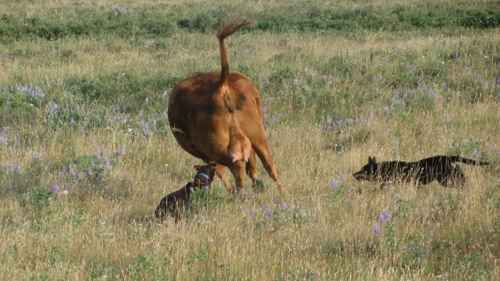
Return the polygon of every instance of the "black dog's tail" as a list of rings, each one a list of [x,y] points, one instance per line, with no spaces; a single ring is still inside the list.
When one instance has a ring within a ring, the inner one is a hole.
[[[469,159],[464,157],[458,156],[450,156],[451,161],[454,162],[459,162],[471,165],[489,165],[489,162],[479,161],[480,160]]]

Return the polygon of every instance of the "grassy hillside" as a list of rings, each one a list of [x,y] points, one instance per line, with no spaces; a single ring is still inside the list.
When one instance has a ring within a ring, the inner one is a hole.
[[[333,1],[138,1],[23,1],[1,0],[0,21],[0,233],[0,271],[4,280],[96,280],[398,280],[402,279],[497,280],[500,276],[497,264],[500,257],[500,148],[500,1]],[[200,192],[179,225],[154,220],[153,212],[163,196],[185,185],[194,175],[193,165],[202,163],[181,149],[170,132],[167,115],[168,97],[174,85],[194,72],[220,69],[218,43],[214,35],[221,20],[230,15],[244,15],[260,23],[226,39],[230,68],[248,75],[259,89],[265,108],[266,133],[283,182],[291,194],[282,197],[259,163],[260,176],[269,187],[264,193],[253,193],[248,179],[246,196],[225,195],[220,178],[209,192]],[[442,187],[436,182],[418,189],[410,184],[395,184],[381,191],[378,184],[356,181],[351,175],[365,165],[370,155],[380,160],[416,160],[437,154],[458,155],[490,162],[489,166],[478,167],[459,164],[469,181],[463,190]]]

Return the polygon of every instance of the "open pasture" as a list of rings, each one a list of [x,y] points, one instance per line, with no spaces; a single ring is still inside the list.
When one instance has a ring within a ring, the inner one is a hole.
[[[420,0],[328,1],[172,1],[78,0],[27,1],[0,0],[0,229],[0,270],[2,280],[460,280],[499,280],[500,274],[500,1],[434,1]],[[289,195],[283,197],[258,161],[259,174],[268,187],[264,193],[254,193],[247,178],[245,196],[224,195],[222,181],[216,178],[210,191],[194,193],[192,205],[180,223],[164,225],[154,218],[154,210],[165,195],[184,186],[195,173],[192,165],[203,164],[180,148],[170,131],[167,115],[168,96],[175,84],[195,72],[220,70],[219,46],[214,34],[222,18],[239,14],[260,22],[229,37],[226,41],[230,69],[245,73],[256,84],[265,107],[265,129],[273,157]],[[357,181],[352,177],[369,159],[413,161],[438,154],[459,155],[492,163],[481,167],[459,164],[469,181],[463,190],[442,187],[436,182],[418,189],[410,184],[395,184],[381,191],[378,184]]]

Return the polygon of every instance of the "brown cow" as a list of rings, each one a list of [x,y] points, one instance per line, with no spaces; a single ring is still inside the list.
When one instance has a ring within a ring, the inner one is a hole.
[[[257,23],[241,17],[233,17],[230,21],[226,21],[221,24],[216,35],[219,41],[221,57],[221,71],[205,72],[198,72],[177,84],[170,95],[168,109],[168,116],[171,129],[176,139],[183,149],[194,156],[207,162],[214,161],[218,163],[216,170],[218,176],[222,178],[228,191],[234,191],[226,175],[224,166],[228,167],[235,178],[238,191],[242,192],[244,184],[244,162],[246,162],[246,172],[251,177],[254,187],[257,182],[256,152],[268,173],[276,182],[281,193],[287,193],[280,180],[276,166],[271,157],[263,125],[263,110],[261,100],[256,87],[248,77],[236,71],[229,71],[228,60],[224,43],[224,39],[245,26],[249,26]]]

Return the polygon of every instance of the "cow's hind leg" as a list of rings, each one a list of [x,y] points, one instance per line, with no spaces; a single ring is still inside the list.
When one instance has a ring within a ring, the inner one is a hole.
[[[279,191],[283,194],[288,194],[288,193],[284,186],[283,186],[279,177],[278,171],[274,162],[271,157],[269,147],[266,139],[260,140],[261,141],[252,144],[253,147],[260,159],[265,169],[269,175],[277,184]]]
[[[258,180],[258,174],[256,166],[256,155],[254,151],[252,149],[252,153],[250,155],[249,160],[246,164],[245,170],[246,170],[247,175],[251,178],[252,182],[252,188],[255,193],[260,193],[264,191],[265,190],[265,186],[262,180]]]
[[[227,176],[226,171],[226,167],[224,166],[225,165],[217,164],[215,168],[215,171],[217,175],[218,176],[223,180],[226,191],[231,192],[233,192],[233,187]],[[205,161],[208,163],[211,161]]]
[[[236,160],[230,165],[228,167],[233,175],[235,179],[236,183],[236,186],[238,193],[243,194],[244,192],[244,184],[245,170],[243,165],[244,162],[240,160]]]

